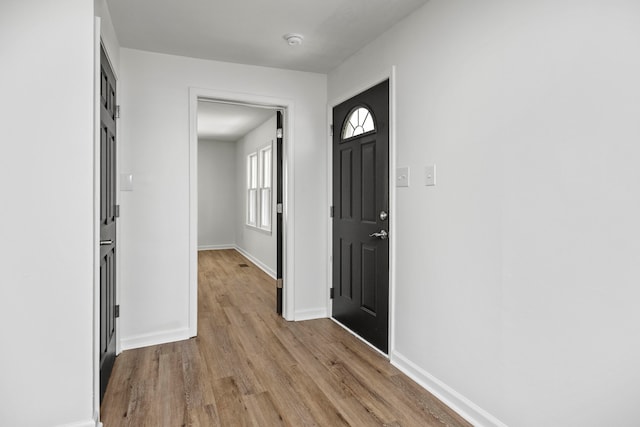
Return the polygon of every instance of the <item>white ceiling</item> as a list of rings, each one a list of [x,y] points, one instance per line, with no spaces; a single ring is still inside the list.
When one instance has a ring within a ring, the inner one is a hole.
[[[197,126],[198,138],[217,141],[235,142],[276,114],[274,109],[263,108],[203,101],[198,102]]]
[[[429,0],[270,0],[106,0],[120,44],[125,47],[162,53],[239,63],[326,73]],[[285,33],[300,33],[305,37],[302,46],[289,46],[282,38]]]

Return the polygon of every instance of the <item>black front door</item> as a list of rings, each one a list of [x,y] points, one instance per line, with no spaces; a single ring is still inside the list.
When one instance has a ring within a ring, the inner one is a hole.
[[[115,78],[103,49],[101,49],[100,112],[101,129],[100,134],[100,356],[100,400],[102,400],[114,363],[116,350],[115,342],[116,321],[116,213],[116,84]]]
[[[383,352],[388,353],[389,250],[388,229],[389,183],[389,84],[387,80],[333,108],[333,278],[333,317]]]

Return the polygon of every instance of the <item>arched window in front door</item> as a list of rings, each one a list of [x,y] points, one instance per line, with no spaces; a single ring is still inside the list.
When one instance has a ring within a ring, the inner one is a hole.
[[[375,125],[373,116],[370,110],[365,107],[360,106],[355,108],[347,117],[343,125],[341,137],[344,140],[371,132],[375,132]]]

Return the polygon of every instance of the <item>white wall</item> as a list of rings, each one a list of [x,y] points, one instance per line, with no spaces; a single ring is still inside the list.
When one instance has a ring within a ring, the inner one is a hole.
[[[326,76],[322,75],[210,61],[122,49],[120,57],[121,64],[120,97],[123,112],[120,120],[121,170],[131,171],[134,176],[134,192],[122,193],[121,244],[121,331],[125,348],[181,338],[188,336],[189,238],[189,87],[291,99],[295,106],[294,133],[291,137],[294,166],[291,193],[295,214],[290,229],[294,233],[295,271],[290,284],[295,287],[295,311],[322,310],[326,290],[326,246],[318,244],[326,234],[324,201],[316,195],[326,193],[326,183],[316,177],[324,175],[326,168],[325,132]]]
[[[640,145],[640,79],[640,3],[622,0],[567,2],[547,1],[521,2],[454,0],[431,0],[425,6],[329,74],[329,100],[336,99],[360,86],[361,81],[397,65],[397,166],[411,166],[412,187],[397,189],[395,244],[397,248],[394,361],[444,393],[452,391],[439,387],[430,374],[454,390],[451,401],[484,422],[492,422],[460,399],[461,395],[510,426],[631,426],[640,423],[640,374],[639,311],[640,287],[640,203],[638,198]],[[421,181],[424,166],[437,163],[437,187],[425,187]]]
[[[0,268],[2,275],[0,286],[0,335],[2,342],[0,359],[0,425],[12,426],[93,425],[93,343],[93,112],[94,14],[92,3],[80,0],[49,2],[26,0],[4,0],[0,5],[0,89],[3,101],[0,105],[0,124],[3,153],[0,157],[0,193],[2,197]]]
[[[251,131],[237,142],[236,174],[237,192],[237,209],[236,226],[237,245],[240,251],[250,256],[252,261],[256,262],[265,270],[274,277],[276,273],[277,237],[275,221],[276,215],[275,197],[276,181],[276,129],[277,125],[275,111],[273,117]],[[247,156],[267,145],[272,145],[272,202],[271,206],[273,227],[271,234],[246,225],[247,199]]]
[[[198,145],[198,249],[212,249],[234,247],[236,243],[236,219],[237,215],[236,204],[237,195],[236,176],[236,142],[214,141],[199,138]]]

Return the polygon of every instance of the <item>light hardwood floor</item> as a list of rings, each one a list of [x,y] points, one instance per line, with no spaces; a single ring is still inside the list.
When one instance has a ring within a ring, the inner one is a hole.
[[[186,341],[126,351],[118,356],[101,410],[103,426],[280,426],[470,426],[464,420],[390,364],[387,360],[328,319],[289,323],[275,314],[275,282],[235,250],[199,252],[199,278],[198,337]]]

